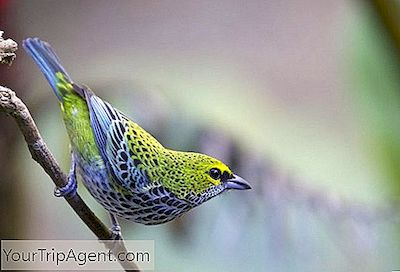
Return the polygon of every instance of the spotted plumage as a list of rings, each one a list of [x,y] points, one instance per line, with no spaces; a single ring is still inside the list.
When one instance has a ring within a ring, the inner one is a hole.
[[[30,38],[24,41],[24,47],[38,65],[49,82],[59,101],[67,131],[70,139],[73,158],[84,184],[94,198],[107,210],[111,213],[135,222],[151,225],[163,223],[171,220],[217,195],[229,189],[250,189],[248,183],[236,175],[222,162],[209,156],[199,153],[175,151],[165,148],[151,135],[121,112],[97,96],[86,87],[75,84],[61,65],[57,56],[48,44],[36,38]]]

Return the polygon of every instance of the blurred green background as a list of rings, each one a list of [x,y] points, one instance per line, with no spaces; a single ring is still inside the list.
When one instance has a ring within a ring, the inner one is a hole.
[[[253,185],[253,191],[232,192],[216,198],[171,223],[149,227],[124,221],[122,226],[125,239],[155,239],[156,271],[388,271],[400,269],[399,205],[400,185],[400,51],[399,43],[400,7],[397,1],[207,1],[20,1],[0,0],[0,28],[21,45],[22,38],[36,36],[50,42],[75,81],[87,84],[100,96],[121,110],[153,134],[166,146],[182,150],[201,151],[226,161]],[[41,168],[32,160],[25,144],[12,119],[0,114],[0,239],[95,239],[93,235],[62,199],[53,198],[53,184]],[[46,142],[64,169],[69,169],[69,152],[68,141],[56,99],[40,72],[21,48],[12,67],[0,67],[0,84],[12,88],[28,105]],[[96,213],[108,224],[107,214],[80,185],[79,191]]]

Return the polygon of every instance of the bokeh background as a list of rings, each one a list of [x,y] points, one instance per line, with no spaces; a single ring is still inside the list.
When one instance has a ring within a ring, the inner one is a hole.
[[[154,239],[156,248],[156,271],[388,271],[400,269],[399,205],[400,185],[400,6],[398,1],[236,1],[20,1],[0,0],[0,28],[21,45],[22,38],[37,36],[50,42],[75,81],[87,84],[100,96],[120,109],[171,148],[204,152],[226,161],[253,185],[252,191],[232,192],[216,198],[171,223],[149,227],[122,221],[124,237],[128,239]],[[23,139],[11,118],[0,114],[0,239],[95,239],[93,235],[62,199],[53,198],[53,184],[45,173],[31,158]],[[0,84],[12,88],[27,104],[45,140],[65,170],[69,169],[68,141],[55,97],[38,69],[21,48],[13,65],[0,67]],[[108,224],[107,214],[80,185],[79,191],[93,210]]]

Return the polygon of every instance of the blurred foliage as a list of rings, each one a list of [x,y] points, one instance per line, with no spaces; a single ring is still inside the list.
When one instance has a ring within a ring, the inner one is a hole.
[[[367,147],[371,160],[375,163],[385,179],[389,184],[392,199],[400,200],[400,124],[399,120],[400,114],[400,52],[390,36],[390,32],[386,30],[378,13],[371,8],[374,6],[367,6],[361,16],[352,19],[348,32],[349,50],[349,58],[347,70],[350,82],[350,89],[354,96],[353,102],[358,109],[360,138]],[[386,185],[383,181],[379,186],[385,187]]]

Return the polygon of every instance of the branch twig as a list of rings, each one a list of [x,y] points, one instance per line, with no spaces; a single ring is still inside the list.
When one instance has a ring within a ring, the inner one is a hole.
[[[4,32],[2,31],[0,31],[0,63],[2,64],[6,64],[11,65],[16,56],[15,51],[16,51],[18,46],[16,42],[11,39],[8,39],[4,40],[4,38],[2,36]]]
[[[0,112],[4,112],[13,117],[25,139],[32,157],[37,162],[38,162],[53,181],[56,186],[61,187],[65,186],[67,183],[67,176],[61,169],[53,155],[50,151],[42,138],[32,117],[27,107],[16,95],[13,91],[7,88],[0,86]],[[112,233],[89,208],[77,193],[74,196],[64,198],[82,220],[97,237],[100,240],[112,240]],[[126,271],[131,270],[139,270],[135,263],[121,263],[121,264]],[[122,240],[118,244],[119,248],[116,249],[126,251],[126,250]],[[115,244],[111,245],[106,243],[107,247],[115,246]]]

